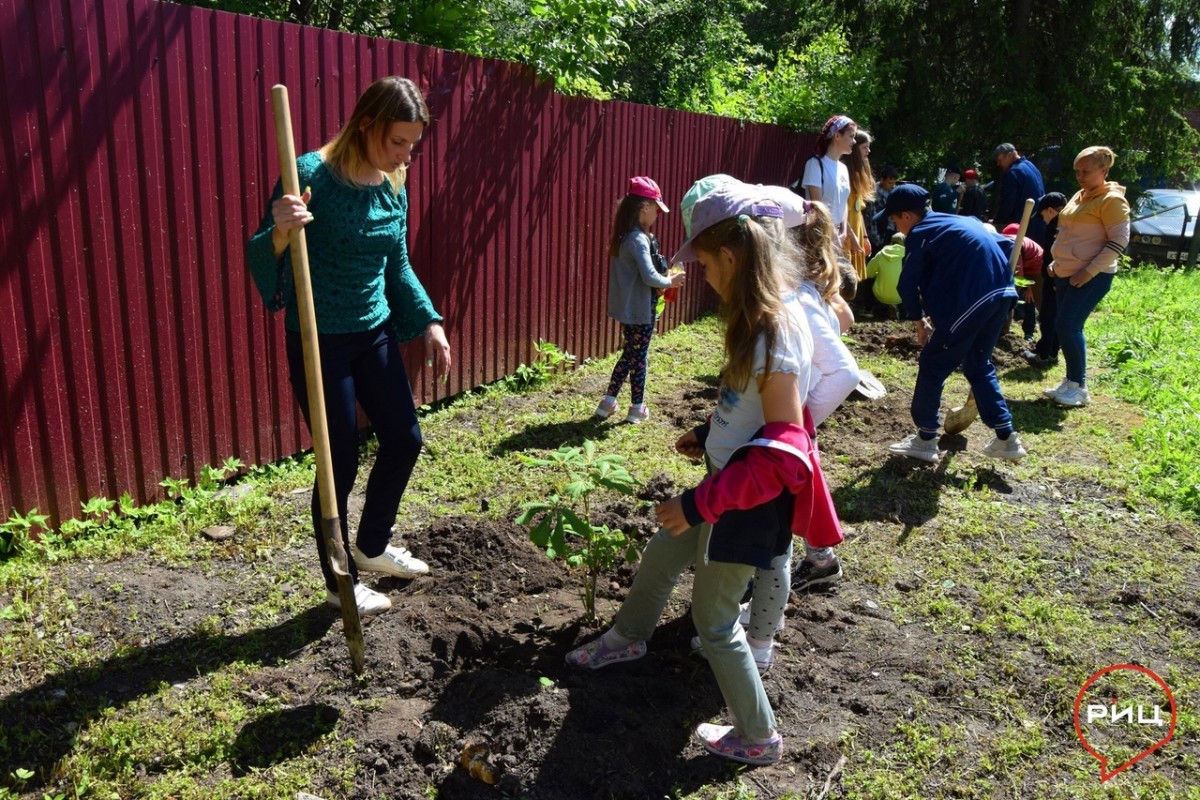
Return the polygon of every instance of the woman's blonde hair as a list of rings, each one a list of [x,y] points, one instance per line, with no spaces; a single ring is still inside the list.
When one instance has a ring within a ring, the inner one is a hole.
[[[1081,160],[1086,158],[1091,160],[1100,168],[1107,172],[1113,165],[1116,159],[1116,155],[1113,150],[1105,146],[1089,146],[1081,151],[1072,162],[1076,164]]]
[[[355,178],[368,162],[367,143],[370,137],[376,137],[381,144],[385,143],[391,124],[395,122],[419,122],[428,127],[430,120],[428,108],[417,86],[409,79],[397,76],[390,76],[375,81],[360,96],[349,118],[334,138],[321,148],[322,158],[339,181],[355,187],[363,186]],[[405,181],[407,167],[402,165],[397,171],[385,174],[398,194]]]
[[[842,279],[837,260],[836,231],[830,211],[823,202],[811,202],[802,224],[792,229],[801,259],[801,279],[812,282],[824,301],[828,301],[841,290]]]
[[[716,255],[725,247],[733,255],[735,270],[720,309],[725,325],[725,363],[721,371],[722,381],[737,391],[744,391],[748,385],[754,365],[756,344],[759,337],[763,337],[767,354],[766,367],[759,384],[769,376],[774,348],[784,310],[783,297],[791,291],[796,261],[795,249],[783,232],[781,220],[775,218],[739,216],[718,222],[698,234],[693,243],[695,249]]]
[[[876,196],[876,186],[868,156],[860,153],[860,145],[869,144],[874,140],[869,132],[860,127],[856,131],[854,138],[854,144],[849,155],[849,169],[852,195],[866,202],[873,202]]]

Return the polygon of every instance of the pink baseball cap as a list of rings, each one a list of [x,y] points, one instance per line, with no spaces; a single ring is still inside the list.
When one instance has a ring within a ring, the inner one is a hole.
[[[642,197],[655,200],[660,210],[665,213],[669,213],[669,208],[663,201],[663,196],[660,188],[654,180],[648,177],[639,177],[630,178],[627,195]]]

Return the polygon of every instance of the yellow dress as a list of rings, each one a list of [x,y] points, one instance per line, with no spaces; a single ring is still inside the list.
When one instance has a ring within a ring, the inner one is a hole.
[[[863,212],[867,202],[852,194],[848,202],[847,217],[848,226],[853,231],[864,251],[866,250],[868,240]],[[851,248],[847,248],[849,257],[860,282],[867,278],[867,254],[863,252],[858,252]]]

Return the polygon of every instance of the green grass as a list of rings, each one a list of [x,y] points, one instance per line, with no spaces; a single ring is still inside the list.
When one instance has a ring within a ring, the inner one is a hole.
[[[1137,406],[1146,418],[1136,429],[1132,441],[1139,451],[1135,474],[1148,495],[1182,507],[1194,516],[1200,516],[1200,371],[1196,370],[1200,346],[1200,271],[1167,271],[1145,268],[1119,273],[1115,285],[1089,323],[1086,333],[1090,340],[1090,356],[1111,369],[1100,374],[1093,385]]]
[[[936,724],[934,712],[895,722],[891,740],[862,746],[862,736],[851,736],[846,781],[848,798],[1000,797],[1077,798],[1200,798],[1197,783],[1173,781],[1163,774],[1126,773],[1101,786],[1096,764],[1060,726],[1070,720],[1075,693],[1093,670],[1127,660],[1156,667],[1172,687],[1181,708],[1174,746],[1150,756],[1186,774],[1196,774],[1196,749],[1179,747],[1198,720],[1188,701],[1200,692],[1195,632],[1178,614],[1193,608],[1200,561],[1193,544],[1200,477],[1200,324],[1200,273],[1124,272],[1087,326],[1095,406],[1067,415],[1036,399],[1042,386],[1058,381],[1057,373],[1043,377],[1024,369],[1009,369],[1001,378],[1031,456],[1005,473],[1005,482],[1024,494],[1019,504],[992,489],[995,476],[961,455],[945,468],[935,500],[920,493],[929,471],[893,476],[872,492],[851,495],[866,506],[892,496],[911,515],[927,502],[928,523],[906,526],[868,520],[857,527],[858,538],[843,546],[860,582],[875,585],[900,624],[920,626],[942,637],[971,634],[944,666],[966,686],[957,723]],[[911,364],[881,356],[866,363],[889,384],[912,385]],[[834,484],[855,479],[854,467],[834,458]],[[1125,606],[1112,599],[1126,587],[1146,599]],[[1116,763],[1137,749],[1117,744],[1110,754]],[[1071,777],[1045,778],[1045,771],[1065,768]],[[917,584],[903,592],[892,589],[899,579]],[[934,753],[952,753],[944,762],[930,762]],[[946,397],[959,390],[953,381]]]
[[[1147,760],[1176,774],[1199,774],[1200,641],[1181,613],[1194,606],[1200,559],[1194,544],[1200,480],[1200,344],[1200,273],[1124,272],[1088,325],[1094,406],[1066,413],[1039,400],[1041,388],[1059,377],[1015,368],[1001,376],[1031,456],[1016,466],[993,467],[968,451],[936,471],[851,455],[850,444],[872,433],[871,405],[830,420],[825,465],[854,534],[841,548],[857,590],[867,592],[918,640],[945,643],[937,667],[960,688],[953,698],[924,698],[907,713],[882,722],[882,738],[862,723],[847,728],[837,744],[847,758],[839,796],[851,798],[1200,798],[1200,789],[1154,771],[1123,774],[1105,785],[1068,726],[1076,692],[1091,673],[1109,664],[1132,660],[1161,669],[1180,706],[1176,743]],[[360,764],[319,712],[290,717],[278,698],[246,699],[252,676],[269,666],[255,632],[303,611],[320,581],[294,561],[263,569],[240,617],[223,608],[202,617],[183,645],[159,655],[182,662],[218,637],[238,637],[234,656],[108,713],[93,716],[58,769],[64,785],[87,797],[283,797],[309,785],[352,787]],[[137,551],[220,576],[231,545],[209,543],[198,530],[216,521],[239,526],[237,559],[263,563],[308,539],[307,498],[289,494],[312,483],[311,458],[255,470],[243,480],[250,494],[227,502],[199,490],[144,513],[127,513],[0,562],[0,650],[5,694],[91,664],[146,657],[136,646],[96,661],[87,632],[74,628],[79,603],[52,579],[65,560],[118,560]],[[696,480],[696,469],[682,459],[666,458],[679,431],[659,414],[641,426],[598,424],[589,420],[613,359],[591,363],[524,394],[492,386],[425,413],[422,420],[430,451],[415,474],[402,509],[413,525],[451,514],[512,520],[521,504],[544,496],[545,476],[521,463],[519,455],[594,439],[602,452],[625,456],[631,472],[642,481],[661,473],[684,485]],[[698,388],[718,370],[719,330],[711,318],[655,340],[650,385],[657,395]],[[306,745],[266,765],[255,764],[249,742],[283,724],[307,732]],[[890,386],[912,386],[914,361],[881,355],[861,360]],[[685,797],[748,800],[759,796],[752,781],[736,775]],[[120,582],[113,582],[93,600],[127,625]],[[230,762],[243,766],[241,774],[214,776]],[[960,378],[953,380],[946,399],[965,390]],[[0,731],[0,763],[7,737],[24,733]],[[0,775],[0,787],[20,785],[13,776]],[[1137,592],[1129,602],[1116,602],[1122,591]]]

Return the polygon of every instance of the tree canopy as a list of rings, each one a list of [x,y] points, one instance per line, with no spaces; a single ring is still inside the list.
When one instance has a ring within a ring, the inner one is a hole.
[[[530,64],[564,93],[611,98],[785,125],[814,132],[830,114],[847,113],[876,135],[874,163],[895,163],[906,179],[929,180],[948,161],[989,171],[995,144],[1010,140],[1022,151],[1061,154],[1040,164],[1070,171],[1070,156],[1088,144],[1107,144],[1120,154],[1112,175],[1123,182],[1200,179],[1200,136],[1182,114],[1200,106],[1200,0],[1001,0],[992,4],[968,0],[875,0],[869,3],[841,0],[499,0],[194,0],[194,4],[339,30],[404,40]]]

